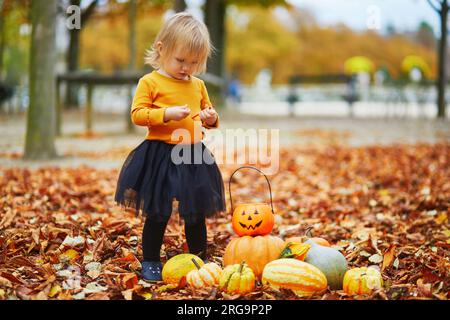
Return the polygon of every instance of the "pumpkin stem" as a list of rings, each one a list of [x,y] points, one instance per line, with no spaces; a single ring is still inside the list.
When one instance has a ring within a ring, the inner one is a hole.
[[[196,263],[195,258],[191,258],[192,263],[193,262],[197,269],[200,269],[201,268],[197,262]]]
[[[240,265],[238,270],[239,274],[242,274],[242,271],[246,262],[244,261],[242,261]]]
[[[306,229],[305,234],[308,238],[311,238],[312,236],[311,230],[314,228],[311,226],[310,226]]]

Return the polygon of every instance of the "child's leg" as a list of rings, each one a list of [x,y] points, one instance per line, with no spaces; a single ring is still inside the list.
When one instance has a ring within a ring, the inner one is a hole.
[[[185,224],[185,230],[186,238],[190,253],[198,255],[201,259],[206,260],[207,238],[207,232],[206,223],[205,219],[201,219],[198,223],[191,225]]]
[[[160,250],[162,245],[164,234],[168,221],[164,222],[159,222],[151,221],[147,218],[144,225],[142,239],[142,244],[144,261],[160,261]]]

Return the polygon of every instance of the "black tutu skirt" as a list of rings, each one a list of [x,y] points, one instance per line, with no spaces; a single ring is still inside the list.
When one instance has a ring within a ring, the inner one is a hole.
[[[154,140],[145,140],[134,149],[127,157],[120,172],[115,193],[115,201],[120,205],[136,210],[137,216],[140,212],[146,217],[158,222],[165,222],[170,218],[174,197],[178,202],[178,210],[180,215],[184,220],[186,224],[196,224],[200,219],[204,219],[226,211],[226,204],[224,192],[224,185],[221,173],[212,154],[202,142],[189,145],[176,145]]]

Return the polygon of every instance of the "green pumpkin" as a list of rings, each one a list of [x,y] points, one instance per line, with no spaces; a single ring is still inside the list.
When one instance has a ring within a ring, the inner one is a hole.
[[[347,262],[344,256],[337,250],[333,248],[329,247],[322,246],[317,244],[314,241],[308,240],[303,243],[311,244],[311,247],[308,252],[304,261],[315,266],[323,272],[326,276],[329,287],[334,290],[342,289],[344,275],[348,268]]]

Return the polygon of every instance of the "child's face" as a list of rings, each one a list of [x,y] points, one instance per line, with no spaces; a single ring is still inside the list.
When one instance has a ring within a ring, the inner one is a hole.
[[[183,80],[187,80],[197,69],[199,65],[199,57],[193,54],[186,52],[186,50],[181,50],[180,48],[176,48],[173,53],[163,60],[162,66],[165,72],[175,79]]]

